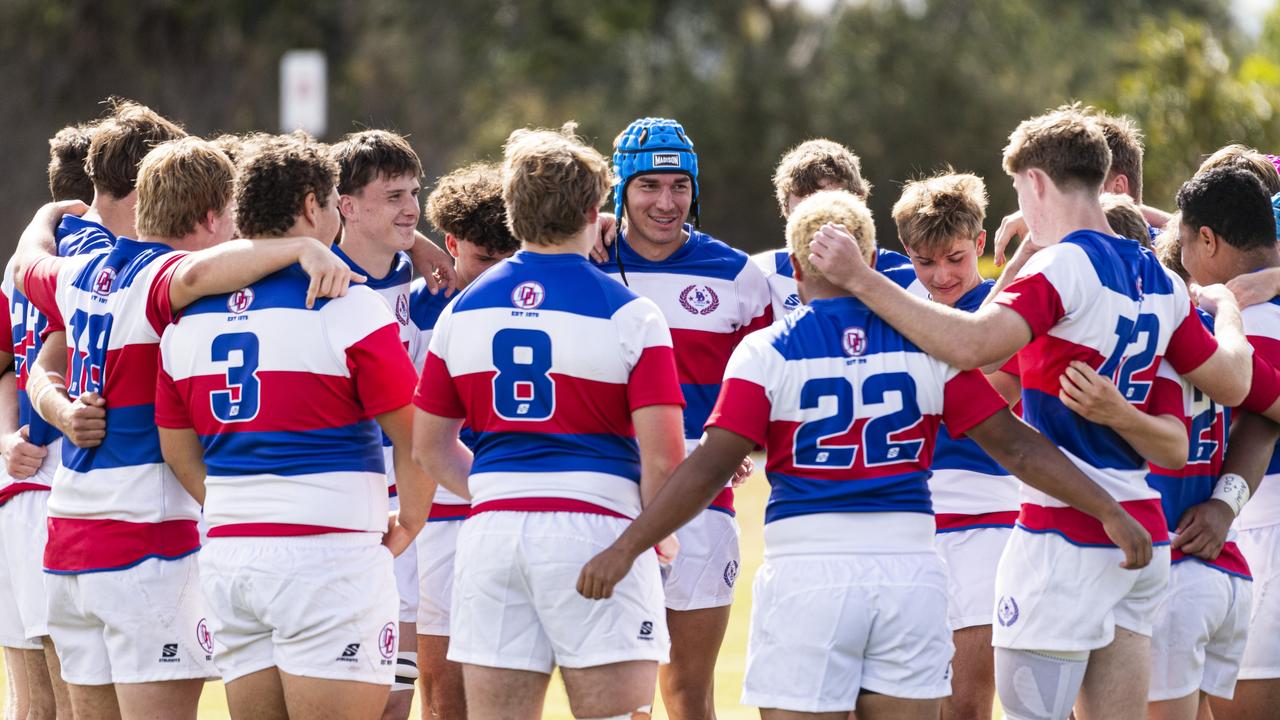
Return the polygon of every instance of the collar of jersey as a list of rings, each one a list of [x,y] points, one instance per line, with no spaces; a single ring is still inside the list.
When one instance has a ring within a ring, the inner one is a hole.
[[[618,236],[619,253],[625,253],[624,266],[628,264],[639,266],[647,265],[656,266],[678,263],[688,258],[701,243],[703,234],[690,224],[686,223],[682,227],[689,235],[688,239],[673,254],[662,260],[655,261],[645,258],[632,249],[625,241],[625,232],[620,230]]]
[[[860,300],[852,296],[843,296],[839,297],[810,300],[808,304],[815,312],[836,313],[847,311],[853,311],[870,312],[869,308]]]
[[[570,264],[580,262],[587,262],[587,258],[576,253],[541,253],[524,249],[520,249],[514,257],[523,262],[546,263],[563,263]]]
[[[111,237],[115,237],[107,228],[99,223],[87,220],[81,217],[73,215],[64,215],[61,220],[57,229],[56,234],[58,239],[62,238],[80,231],[87,228],[97,228]]]

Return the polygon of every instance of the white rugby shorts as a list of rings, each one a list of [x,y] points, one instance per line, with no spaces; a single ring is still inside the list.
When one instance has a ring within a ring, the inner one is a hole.
[[[935,552],[897,554],[790,555],[766,559],[755,576],[747,662],[741,704],[799,712],[846,712],[854,710],[860,689],[909,700],[940,698],[950,695],[950,663],[954,650],[947,620],[947,576],[942,562]]]
[[[735,518],[727,513],[707,508],[676,532],[680,550],[671,565],[663,568],[666,607],[671,610],[684,611],[726,606],[732,603],[733,593],[740,567],[739,532]]]
[[[196,553],[176,560],[147,559],[135,566],[120,570],[74,574],[45,574],[49,606],[49,629],[62,667],[62,676],[69,684],[98,685],[212,678],[217,676],[212,659],[211,627],[205,616]]]
[[[1245,646],[1252,593],[1251,581],[1212,568],[1192,558],[1175,563],[1171,568],[1168,592],[1162,595],[1155,614],[1152,634],[1149,700],[1153,702],[1181,698],[1198,691],[1228,699],[1232,697]]]
[[[582,567],[617,538],[630,520],[588,513],[492,511],[467,518],[459,534],[455,566],[448,659],[455,662],[491,667],[550,673],[553,667],[586,668],[627,661],[668,662],[669,642],[656,552],[644,552],[614,589],[611,599],[587,600],[575,589]]]
[[[41,649],[39,638],[48,635],[48,605],[43,568],[43,558],[47,537],[47,505],[49,490],[34,490],[20,493],[0,507],[0,566],[0,616],[0,645],[20,649]]]
[[[213,539],[201,553],[201,578],[214,636],[215,661],[225,683],[273,666],[290,674],[313,678],[392,685],[399,639],[396,584],[391,553],[374,533],[334,533],[299,537],[230,537]]]
[[[1012,529],[984,527],[938,533],[935,539],[935,546],[947,569],[948,610],[948,624],[953,631],[974,626],[990,625],[995,604],[995,581],[997,566]]]
[[[1253,602],[1247,641],[1239,673],[1239,680],[1280,679],[1280,524],[1264,527],[1239,531],[1236,541],[1248,564],[1253,578]]]
[[[1120,568],[1124,551],[1114,547],[1084,547],[1073,544],[1056,534],[1031,532],[1018,527],[1011,533],[997,570],[992,646],[1014,649],[1066,652],[1087,651],[1104,647],[1112,642],[1116,625],[1150,637],[1157,603],[1167,588],[1170,568],[1169,544],[1155,546],[1151,562],[1144,569],[1130,570]]]
[[[428,521],[416,540],[416,554],[418,566],[419,597],[417,623],[417,634],[422,635],[450,636],[450,610],[458,535],[463,525],[463,520]]]

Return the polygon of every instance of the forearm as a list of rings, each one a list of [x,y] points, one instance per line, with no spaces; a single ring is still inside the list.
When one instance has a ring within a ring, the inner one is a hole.
[[[1248,483],[1251,492],[1256,492],[1266,472],[1280,436],[1280,425],[1264,417],[1251,413],[1242,412],[1233,421],[1221,474],[1238,474]]]
[[[640,487],[642,507],[648,507],[664,486],[685,457],[685,442],[682,430],[682,410],[678,405],[643,407],[633,412],[633,424],[635,428],[641,457],[641,474]]]
[[[1253,349],[1246,336],[1239,307],[1233,303],[1220,303],[1214,319],[1214,335],[1219,347],[1218,353],[1222,358],[1213,374],[1216,380],[1211,388],[1201,387],[1215,402],[1227,407],[1237,407],[1246,397],[1250,389],[1253,375]]]
[[[207,468],[204,461],[203,450],[195,433],[191,428],[162,428],[158,428],[162,456],[184,489],[199,503],[203,506],[206,496],[206,480]]]
[[[1016,279],[1021,270],[1033,253],[1033,247],[1029,241],[1024,238],[1013,256],[1005,266],[993,287],[983,301],[980,307],[991,303],[995,297]]]
[[[19,417],[16,384],[16,373],[11,371],[12,367],[12,356],[9,356],[9,362],[3,366],[7,368],[0,377],[0,436],[8,436],[19,431]],[[0,361],[2,361],[4,353],[0,353]]]
[[[27,393],[35,412],[46,421],[58,428],[63,434],[70,434],[69,419],[72,403],[65,386],[65,378],[67,361],[65,335],[62,331],[50,335],[45,341],[35,361],[29,369],[27,384]]]
[[[302,237],[259,240],[237,239],[188,255],[175,272],[170,287],[170,298],[174,311],[185,307],[201,297],[233,292],[245,287],[270,274],[298,262],[305,250],[318,244],[314,239]]]
[[[1126,403],[1121,417],[1108,425],[1112,429],[1146,460],[1166,469],[1179,470],[1187,464],[1189,450],[1189,440],[1185,426],[1181,420],[1169,415],[1152,416]]]
[[[435,491],[436,484],[412,459],[412,429],[413,411],[412,406],[407,406],[378,417],[379,423],[393,444],[393,459],[397,496],[399,500],[399,524],[414,532],[418,532],[427,520]]]
[[[22,234],[12,260],[15,286],[21,292],[26,294],[25,277],[28,269],[37,261],[44,257],[56,256],[57,252],[56,232],[53,225],[60,217],[55,218],[51,206],[45,205],[36,215]]]
[[[463,422],[461,418],[445,418],[417,409],[413,413],[412,430],[412,458],[431,481],[450,490],[461,497],[470,498],[468,482],[473,456],[457,437]]]

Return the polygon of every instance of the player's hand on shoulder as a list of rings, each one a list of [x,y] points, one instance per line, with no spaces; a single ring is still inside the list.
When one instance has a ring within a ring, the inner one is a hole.
[[[1232,510],[1225,502],[1214,498],[1187,508],[1179,520],[1172,548],[1204,560],[1211,561],[1217,558],[1222,549],[1235,516]]]
[[[80,395],[65,409],[59,428],[73,445],[80,448],[92,448],[101,444],[106,435],[106,400],[96,392],[88,392]]]
[[[47,453],[46,448],[32,444],[29,440],[29,426],[24,425],[19,430],[0,438],[0,452],[6,460],[6,470],[12,478],[21,480],[31,477],[39,470]]]
[[[443,291],[446,297],[461,289],[453,259],[449,253],[421,235],[421,241],[414,244],[410,252],[411,259],[416,270],[423,276],[429,292],[434,295]]]
[[[1227,282],[1226,287],[1235,297],[1238,304],[1241,308],[1266,302],[1280,294],[1280,270],[1267,269],[1256,272],[1240,274]]]
[[[617,217],[611,213],[599,213],[599,234],[590,252],[590,260],[602,263],[607,261],[609,256],[609,249],[616,240],[618,230]]]
[[[810,260],[818,271],[835,285],[848,289],[857,281],[859,271],[867,269],[867,263],[855,239],[843,225],[827,223],[815,234],[810,246]]]
[[[1206,312],[1213,316],[1217,315],[1220,308],[1229,305],[1237,305],[1243,307],[1244,303],[1238,302],[1236,297],[1228,286],[1223,284],[1216,284],[1204,286],[1193,283],[1188,288],[1193,302]]]
[[[1104,530],[1113,543],[1123,551],[1125,558],[1120,567],[1127,569],[1139,569],[1147,566],[1152,560],[1153,549],[1150,535],[1143,526],[1117,504],[1113,513],[1103,521]]]
[[[1100,375],[1088,365],[1079,361],[1071,361],[1060,378],[1060,399],[1067,408],[1089,421],[1105,425],[1111,425],[1122,419],[1129,406],[1113,383],[1107,378]]]
[[[311,279],[306,298],[306,307],[311,308],[317,298],[331,298],[344,296],[352,283],[361,283],[366,280],[365,276],[352,271],[346,263],[328,247],[317,241],[313,241],[299,254],[299,264]]]
[[[582,569],[576,586],[579,594],[588,599],[606,599],[611,597],[615,586],[625,577],[632,567],[633,559],[630,555],[614,546],[610,546],[591,559]]]

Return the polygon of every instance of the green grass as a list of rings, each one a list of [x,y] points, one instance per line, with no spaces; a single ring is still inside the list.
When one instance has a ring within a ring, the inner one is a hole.
[[[729,626],[716,669],[716,701],[717,715],[720,720],[754,720],[759,717],[756,709],[738,704],[745,667],[749,621],[751,608],[751,588],[753,579],[762,559],[763,543],[762,529],[765,503],[768,495],[768,485],[761,471],[738,491],[736,502],[741,534],[741,567]],[[206,685],[201,699],[199,720],[222,720],[229,718],[222,683],[212,682]],[[544,717],[550,720],[573,720],[558,674],[553,680],[546,703]],[[665,720],[667,716],[657,697],[654,718]],[[412,716],[415,720],[421,716],[416,696]],[[0,672],[0,694],[4,691],[4,674]]]

